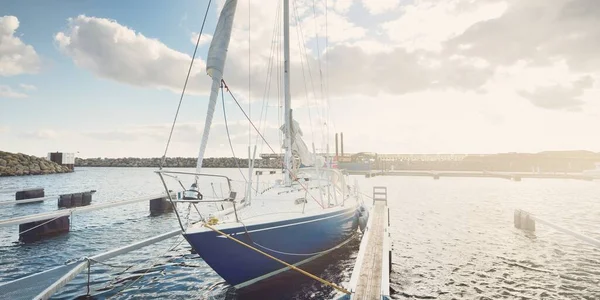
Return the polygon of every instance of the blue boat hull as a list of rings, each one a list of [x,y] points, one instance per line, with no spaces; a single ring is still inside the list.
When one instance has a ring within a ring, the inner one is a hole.
[[[345,209],[330,213],[295,219],[239,227],[222,230],[236,238],[290,264],[301,264],[320,256],[346,242],[356,233],[358,224],[358,212],[355,206]],[[202,231],[184,234],[188,242],[205,262],[226,281],[237,288],[243,287],[275,275],[287,269],[284,265],[212,231]]]

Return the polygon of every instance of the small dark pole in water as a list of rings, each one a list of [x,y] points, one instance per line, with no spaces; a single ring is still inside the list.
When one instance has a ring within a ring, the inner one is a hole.
[[[340,135],[340,152],[341,156],[344,156],[344,145],[343,132],[341,132]]]
[[[338,133],[336,133],[335,136],[335,156],[337,161],[339,155],[339,151],[338,146],[339,148],[338,141]]]

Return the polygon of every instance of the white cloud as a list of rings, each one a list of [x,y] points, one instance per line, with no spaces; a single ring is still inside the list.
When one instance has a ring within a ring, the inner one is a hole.
[[[41,139],[55,139],[61,136],[57,131],[50,129],[41,129],[37,130],[31,131],[26,131],[22,133],[21,132],[21,136],[28,138]]]
[[[318,148],[325,148],[323,124],[328,113],[332,115],[330,146],[335,132],[345,131],[345,152],[368,151],[397,153],[533,151],[569,148],[600,149],[600,142],[592,129],[600,126],[600,91],[596,88],[600,79],[598,15],[600,2],[592,0],[557,0],[552,3],[542,0],[426,0],[402,1],[399,7],[388,1],[329,0],[328,17],[328,49],[324,44],[325,30],[324,1],[316,1],[316,21],[311,0],[298,0],[291,3],[291,73],[294,116],[300,122],[308,145],[313,140]],[[179,93],[191,57],[151,37],[153,32],[137,32],[112,20],[80,16],[70,20],[66,29],[56,35],[57,47],[78,66],[97,76],[137,86],[168,89]],[[281,20],[277,20],[277,11],[281,9],[281,1],[239,1],[224,77],[240,102],[248,102],[248,78],[252,79],[252,101],[262,100],[271,54],[275,59],[274,68],[282,68],[281,39],[272,40],[273,30],[281,30]],[[108,127],[68,135],[61,130],[55,140],[17,139],[3,134],[0,144],[36,150],[51,147],[53,142],[80,148],[84,156],[161,156],[171,124],[151,124],[128,126],[116,122]],[[204,123],[178,123],[169,156],[196,156]],[[230,156],[226,132],[217,110],[206,156]],[[238,157],[247,154],[248,126],[231,108],[230,132]],[[274,78],[282,72],[274,69],[269,94],[269,121],[277,124],[277,100],[281,99],[281,82]],[[206,93],[209,79],[204,72],[204,62],[200,56],[189,89],[196,94]],[[269,122],[267,140],[278,150],[279,131]],[[323,83],[330,96],[331,109],[327,111],[320,90],[320,73],[324,75]],[[310,118],[306,111],[305,82],[308,90],[308,101],[313,108]],[[309,56],[302,67],[300,48],[306,48]],[[213,29],[207,27],[202,41],[205,46]],[[256,122],[261,111],[252,107],[252,115]],[[189,30],[178,33],[187,42]],[[296,9],[302,26],[296,26]],[[193,46],[186,42],[188,52],[192,53]],[[320,49],[316,49],[317,33]]]
[[[203,32],[201,39],[200,37],[199,46],[209,44],[212,39],[212,35],[204,33]],[[195,45],[197,43],[198,39],[198,33],[192,33],[190,41],[191,41],[191,43]]]
[[[81,15],[75,18],[69,19],[68,30],[55,34],[55,39],[61,51],[72,59],[77,66],[88,70],[99,77],[106,78],[133,85],[163,89],[168,89],[180,93],[191,59],[189,55],[171,49],[157,39],[149,38],[112,20]],[[208,89],[208,78],[203,71],[205,65],[202,59],[198,58],[195,62],[195,67],[192,71],[189,89],[190,93],[206,93]]]
[[[346,16],[333,12],[329,12],[326,19],[324,15],[320,14],[314,19],[314,15],[304,18],[301,25],[306,41],[316,38],[317,34],[318,34],[320,38],[325,38],[326,29],[328,34],[328,42],[333,43],[337,43],[346,41],[362,39],[366,36],[367,30],[353,23]],[[324,51],[324,44],[320,49]]]
[[[380,14],[392,11],[399,7],[401,1],[399,0],[361,0],[362,5],[366,8],[369,13],[374,15],[379,14]]]
[[[330,1],[328,2],[330,9],[332,9],[336,12],[342,14],[346,14],[352,5],[354,4],[355,0],[333,0],[335,1]]]
[[[40,66],[40,59],[32,46],[26,44],[18,37],[14,35],[19,26],[19,21],[17,17],[13,16],[0,17],[0,76],[11,76],[26,73],[38,73]]]
[[[565,60],[571,70],[583,72],[598,71],[600,67],[600,59],[597,54],[600,48],[600,20],[597,16],[600,12],[600,2],[592,0],[557,0],[551,3],[543,0],[515,1],[513,0],[504,14],[498,18],[480,22],[452,40],[447,45],[449,49],[466,55],[479,57],[499,65],[509,65],[524,61],[537,65],[551,65],[557,60]],[[466,48],[460,49],[461,45]]]
[[[10,131],[10,127],[6,126],[1,126],[0,124],[0,133],[8,133]]]
[[[0,85],[0,98],[26,98],[27,96],[26,94],[12,90],[13,89],[9,86],[5,85]]]
[[[417,0],[412,4],[401,6],[402,15],[396,19],[382,24],[382,27],[391,41],[411,51],[418,49],[423,49],[431,51],[441,51],[443,47],[442,43],[461,34],[471,26],[479,22],[500,17],[505,12],[508,5],[504,2],[492,2],[488,1],[474,2],[467,0],[453,0],[443,1]]]
[[[530,100],[535,105],[543,108],[554,109],[580,110],[584,102],[581,98],[585,90],[591,88],[594,83],[592,77],[588,75],[589,76],[583,76],[567,85],[561,84],[550,86],[539,87],[532,91],[519,91],[520,95]]]
[[[88,138],[105,144],[110,143],[118,143],[123,146],[128,144],[133,148],[138,148],[138,145],[153,145],[154,152],[145,151],[144,156],[160,156],[167,141],[171,124],[153,124],[131,125],[98,131],[87,131],[79,133],[81,138]],[[195,156],[201,141],[204,123],[190,122],[182,122],[177,124],[174,131],[168,156]],[[231,156],[226,127],[224,122],[220,121],[212,123],[209,139],[208,156]],[[229,120],[228,125],[231,142],[238,157],[247,157],[248,132],[249,128],[247,122]],[[278,138],[278,126],[267,122],[261,126],[263,136],[265,136],[272,147],[278,151],[280,147],[277,142]],[[256,134],[253,129],[251,138],[254,144]],[[269,151],[267,145],[262,148]],[[258,146],[262,144],[261,139]]]
[[[593,103],[591,100],[594,96],[588,93],[593,90],[594,82],[598,74],[591,73],[571,72],[566,60],[557,60],[548,65],[537,65],[533,66],[525,60],[520,60],[514,64],[506,66],[496,66],[494,75],[482,88],[489,93],[498,93],[498,90],[513,91],[520,98],[524,98],[534,105],[541,108],[575,111],[579,111]],[[592,111],[598,108],[591,106],[588,109]]]
[[[37,90],[37,87],[33,85],[27,84],[20,83],[22,84],[19,85],[21,89],[26,90],[33,91]]]

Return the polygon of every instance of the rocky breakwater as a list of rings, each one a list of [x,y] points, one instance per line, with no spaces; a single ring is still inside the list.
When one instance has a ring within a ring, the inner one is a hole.
[[[0,151],[0,176],[37,175],[72,172],[68,167],[60,165],[45,159],[19,153],[12,153]]]
[[[161,162],[161,158],[139,158],[130,157],[126,158],[89,158],[85,159],[75,158],[75,166],[82,167],[158,167]],[[248,165],[248,160],[230,157],[223,157],[219,158],[204,158],[202,166],[206,168],[234,168],[238,166],[245,169]],[[171,168],[181,167],[186,168],[196,168],[197,158],[187,157],[171,157],[165,159],[164,167]],[[282,159],[256,159],[255,164],[255,168],[280,168],[282,165]]]

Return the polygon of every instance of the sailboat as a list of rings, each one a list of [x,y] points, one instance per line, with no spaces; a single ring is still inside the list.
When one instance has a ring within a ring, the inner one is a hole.
[[[220,203],[219,209],[203,216],[200,221],[187,227],[180,222],[185,239],[202,259],[229,284],[239,289],[289,270],[291,265],[298,266],[324,255],[344,245],[356,235],[361,213],[364,209],[361,196],[357,186],[348,185],[348,176],[335,169],[326,167],[325,158],[317,156],[313,149],[312,154],[303,140],[299,123],[292,118],[290,87],[289,14],[289,0],[284,0],[283,6],[284,20],[284,53],[285,123],[281,128],[285,136],[283,147],[285,151],[282,176],[276,183],[262,190],[253,192],[251,170],[244,197],[239,197],[231,188],[231,180],[225,176],[202,173],[202,161],[207,144],[217,97],[222,84],[224,66],[238,0],[227,0],[222,8],[207,58],[207,74],[213,78],[207,116],[199,151],[196,172],[157,171],[168,191],[166,179],[184,174],[194,176],[194,186],[184,190],[184,199],[169,199],[175,202],[187,202],[197,205]],[[229,188],[225,197],[205,198],[197,183],[213,179],[223,180]]]

